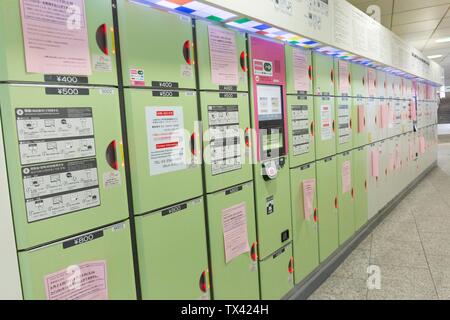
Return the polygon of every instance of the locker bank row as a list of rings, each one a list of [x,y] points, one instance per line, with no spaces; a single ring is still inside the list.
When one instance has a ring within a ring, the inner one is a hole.
[[[109,0],[85,0],[85,9],[91,73],[85,76],[29,72],[24,44],[24,35],[19,0],[0,3],[0,108],[12,210],[24,299],[135,299],[141,294],[144,299],[280,299],[299,284],[422,173],[436,161],[438,89],[425,83],[409,79],[260,36],[245,34],[214,22],[162,11],[125,0],[117,0],[117,10],[113,10]],[[75,288],[68,285],[73,265],[80,271],[81,285]]]

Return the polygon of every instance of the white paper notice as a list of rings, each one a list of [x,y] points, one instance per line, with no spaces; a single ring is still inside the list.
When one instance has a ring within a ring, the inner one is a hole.
[[[221,85],[238,85],[239,81],[236,41],[234,32],[218,27],[212,25],[208,27],[211,65],[212,81],[214,84]]]
[[[184,129],[183,107],[146,107],[146,113],[147,127],[148,147],[150,162],[150,176],[158,175],[183,170],[187,168]]]
[[[20,0],[26,64],[27,72],[32,73],[58,74],[81,75],[91,75],[92,71],[91,66],[91,59],[89,53],[89,48],[86,17],[84,0],[48,0],[44,1],[28,0]]]
[[[108,300],[107,276],[106,261],[96,261],[94,262],[88,262],[78,265],[70,266],[67,268],[58,272],[48,275],[44,278],[47,300]]]
[[[329,140],[333,138],[332,117],[332,110],[331,106],[327,105],[323,105],[320,107],[321,119],[321,139],[324,140]]]
[[[307,59],[306,52],[297,48],[293,48],[293,60],[294,72],[295,90],[298,92],[308,92],[310,87],[310,83],[308,71],[309,68]]]
[[[246,205],[244,202],[230,208],[222,210],[222,220],[224,236],[225,258],[227,264],[242,254],[249,252],[250,250],[248,238],[247,224]]]

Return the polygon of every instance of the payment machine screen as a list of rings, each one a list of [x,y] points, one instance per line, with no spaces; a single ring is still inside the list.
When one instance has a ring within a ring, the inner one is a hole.
[[[281,120],[283,117],[283,110],[282,103],[283,105],[282,96],[282,89],[280,86],[264,85],[257,85],[258,107],[259,122],[264,121]]]

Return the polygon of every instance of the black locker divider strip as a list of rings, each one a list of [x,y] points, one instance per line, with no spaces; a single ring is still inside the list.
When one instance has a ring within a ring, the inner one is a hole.
[[[115,41],[116,49],[116,56],[118,79],[118,86],[120,110],[122,129],[123,149],[125,168],[127,193],[131,238],[135,276],[136,294],[138,300],[142,300],[142,293],[140,277],[139,262],[137,246],[136,226],[135,221],[131,178],[130,163],[128,145],[128,137],[126,121],[126,110],[124,93],[122,65],[120,44],[119,27],[117,5],[117,0],[112,0],[112,9]]]
[[[203,160],[203,131],[201,103],[200,90],[200,79],[198,57],[198,50],[196,28],[196,19],[192,19],[192,28],[193,36],[195,61],[196,81],[197,105],[198,118],[199,120],[201,133],[200,138],[200,150],[202,165],[202,184],[204,204],[205,229],[206,233],[206,239],[208,262],[208,272],[210,288],[210,299],[214,301],[214,288],[212,280],[213,278],[211,251],[209,231],[208,208],[207,196],[206,177],[206,169],[205,164]]]

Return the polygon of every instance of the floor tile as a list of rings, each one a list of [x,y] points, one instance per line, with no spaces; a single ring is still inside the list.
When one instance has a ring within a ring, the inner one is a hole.
[[[340,278],[335,276],[331,276],[313,295],[309,296],[309,300],[365,300],[367,293],[367,283],[365,279],[356,279]]]

